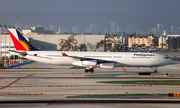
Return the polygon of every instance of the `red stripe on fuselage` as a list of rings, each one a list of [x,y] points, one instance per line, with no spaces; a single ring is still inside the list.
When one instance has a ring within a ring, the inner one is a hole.
[[[17,51],[27,51],[23,46],[15,37],[12,33],[8,30],[10,34],[11,38],[13,41],[15,47]]]

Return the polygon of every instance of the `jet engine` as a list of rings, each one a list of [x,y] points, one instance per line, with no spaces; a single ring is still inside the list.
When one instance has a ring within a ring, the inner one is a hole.
[[[86,60],[84,61],[76,61],[72,63],[72,64],[76,66],[80,66],[87,67],[85,66],[95,67],[97,64],[97,60]]]
[[[100,68],[113,69],[114,69],[115,65],[114,63],[100,63],[99,67],[100,65]]]

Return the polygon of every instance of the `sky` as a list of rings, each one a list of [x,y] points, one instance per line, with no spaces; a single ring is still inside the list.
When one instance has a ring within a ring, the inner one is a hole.
[[[180,16],[179,11],[180,13],[180,0],[0,0],[0,24],[10,25],[13,26],[16,22],[20,25],[22,29],[26,27],[28,28],[34,26],[42,26],[48,29],[50,25],[53,25],[56,31],[57,31],[59,27],[66,30],[70,32],[72,31],[72,26],[79,26],[80,32],[83,33],[88,29],[90,23],[94,23],[99,26],[101,30],[105,29],[110,32],[110,22],[117,22],[117,26],[121,26],[125,29],[127,29],[129,24],[135,25],[137,30],[138,29],[145,31],[148,27],[152,28],[157,27],[157,23],[162,23],[166,26],[164,28],[168,31],[170,26],[176,26],[176,28],[180,28],[180,21],[179,23]]]
[[[151,13],[149,14],[156,13],[164,13],[179,12],[180,8],[179,3],[180,5],[180,0],[0,0],[0,13],[7,13],[24,12],[28,11],[33,12],[41,12],[45,13],[46,12],[65,11],[82,12],[80,11],[89,12],[94,12],[98,11],[112,13],[129,13],[142,14],[147,13],[145,14]]]

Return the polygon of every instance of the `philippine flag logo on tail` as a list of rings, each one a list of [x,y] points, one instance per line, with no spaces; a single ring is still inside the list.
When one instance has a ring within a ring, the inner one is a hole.
[[[39,50],[37,49],[30,44],[22,35],[18,30],[14,29],[8,29],[10,35],[15,47],[17,51],[32,51]]]

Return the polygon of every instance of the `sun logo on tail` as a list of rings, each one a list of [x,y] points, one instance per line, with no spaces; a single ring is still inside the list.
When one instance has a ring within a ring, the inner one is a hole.
[[[28,52],[30,49],[30,48],[27,42],[23,41],[19,41],[24,47]]]

